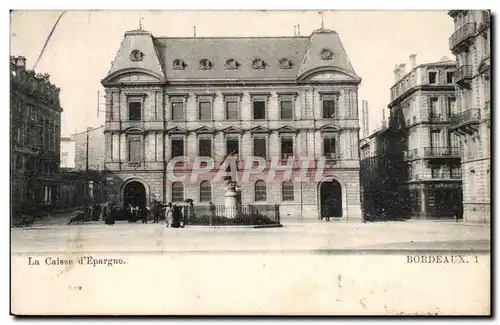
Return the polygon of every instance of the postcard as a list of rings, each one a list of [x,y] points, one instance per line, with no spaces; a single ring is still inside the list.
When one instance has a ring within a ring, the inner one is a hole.
[[[490,315],[491,133],[490,10],[363,11],[313,10],[288,11],[258,10],[211,11],[13,10],[10,15],[11,315],[269,315]]]

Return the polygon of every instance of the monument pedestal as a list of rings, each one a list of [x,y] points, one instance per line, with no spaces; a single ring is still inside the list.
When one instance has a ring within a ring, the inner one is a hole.
[[[225,217],[228,218],[232,219],[236,217],[237,216],[238,194],[238,189],[237,187],[233,182],[226,187],[225,196]]]

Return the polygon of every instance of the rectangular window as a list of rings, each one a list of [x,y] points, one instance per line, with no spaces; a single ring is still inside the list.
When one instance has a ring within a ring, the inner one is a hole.
[[[328,159],[333,159],[337,158],[336,141],[335,137],[331,136],[332,137],[325,137],[323,140],[323,144],[324,156]]]
[[[409,165],[408,168],[408,180],[412,180],[414,176],[414,170],[412,165]]]
[[[255,100],[252,102],[253,108],[253,117],[255,120],[259,120],[267,118],[266,117],[266,104],[264,100]]]
[[[289,137],[282,137],[281,140],[281,158],[284,159],[288,159],[288,157],[292,157],[294,153],[293,144],[293,138]]]
[[[432,178],[439,178],[440,176],[440,172],[441,168],[439,167],[434,166],[430,168],[432,169],[431,170]]]
[[[264,138],[254,138],[254,148],[253,153],[254,151],[254,156],[258,157],[267,158],[267,148],[266,139]]]
[[[129,109],[129,120],[134,121],[141,120],[141,102],[130,102],[128,103]]]
[[[429,72],[428,74],[429,84],[436,84],[437,82],[437,73],[435,72]]]
[[[129,161],[132,162],[141,162],[142,154],[142,141],[137,139],[133,139],[129,140]]]
[[[212,157],[212,143],[211,139],[205,138],[200,138],[199,141],[199,149],[198,147],[199,156],[204,157]]]
[[[430,117],[433,119],[439,118],[440,116],[438,109],[438,98],[430,98],[430,103],[429,101],[430,109],[429,107],[430,113]]]
[[[199,120],[211,120],[212,118],[212,103],[210,102],[202,101],[204,102],[199,102]]]
[[[442,147],[441,136],[441,132],[438,130],[433,130],[431,133],[431,147],[433,148],[437,148]]]
[[[184,103],[182,102],[173,102],[172,105],[172,120],[176,121],[180,121],[184,120]]]
[[[453,72],[451,71],[447,71],[446,74],[446,83],[451,84],[453,83]]]
[[[336,117],[335,106],[335,100],[332,98],[327,98],[322,100],[323,118],[334,118]]]
[[[280,101],[281,109],[281,119],[293,119],[293,101],[290,100]]]
[[[456,99],[454,98],[448,98],[447,103],[447,113],[448,117],[450,117],[456,114]]]
[[[62,166],[66,167],[68,164],[68,153],[66,152],[61,152],[61,160]]]
[[[184,140],[182,139],[172,139],[171,142],[171,148],[172,158],[183,156],[184,156]]]
[[[239,120],[239,106],[237,101],[227,101],[226,104],[226,119],[229,120]]]
[[[458,148],[456,149],[451,149],[453,150],[457,150],[457,149],[461,147],[460,138],[461,137],[452,132],[449,132],[449,144],[451,148]]]
[[[229,154],[233,154],[237,155],[239,152],[239,141],[237,137],[231,137],[226,139],[226,152],[229,156]]]
[[[455,179],[461,179],[462,176],[461,171],[461,167],[459,166],[450,166],[450,178]]]

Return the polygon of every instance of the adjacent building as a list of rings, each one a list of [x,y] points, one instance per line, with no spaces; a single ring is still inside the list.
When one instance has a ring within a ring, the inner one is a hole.
[[[105,181],[103,173],[104,167],[104,125],[96,128],[88,127],[86,131],[76,133],[68,137],[61,138],[61,170],[60,179],[59,208],[64,209],[71,208],[92,203],[101,203],[107,200]]]
[[[360,166],[361,193],[362,203],[362,210],[365,218],[370,220],[369,216],[377,216],[383,211],[399,214],[397,210],[399,198],[397,197],[398,193],[398,186],[399,175],[392,165],[393,161],[391,158],[391,133],[383,121],[382,127],[367,137],[360,139],[360,153],[361,157]]]
[[[458,111],[452,120],[452,130],[459,136],[463,148],[462,169],[464,219],[471,222],[490,222],[491,204],[491,132],[490,45],[490,11],[478,10],[453,10],[448,13],[453,18],[455,25],[454,32],[449,40],[450,49],[456,57],[458,65],[454,73]]]
[[[87,170],[104,171],[105,142],[104,131],[104,125],[94,128],[88,127],[86,131],[73,134],[71,137],[75,144],[75,170]]]
[[[397,190],[402,217],[429,219],[454,217],[462,201],[461,161],[462,151],[459,137],[454,132],[454,117],[458,112],[455,88],[456,62],[446,58],[438,62],[416,65],[416,55],[410,56],[411,67],[407,72],[404,64],[397,65],[395,71],[395,83],[391,88],[390,116],[389,125],[392,167],[397,178]]]
[[[26,69],[26,59],[21,56],[10,56],[10,124],[11,146],[11,203],[13,215],[18,215],[19,213],[53,208],[57,203],[57,191],[60,153],[60,138],[61,116],[62,109],[59,97],[60,89],[50,83],[48,74],[38,74],[33,71]]]
[[[282,181],[283,170],[276,171],[277,177],[269,181],[261,174],[242,182],[241,200],[243,204],[280,204],[281,219],[319,219],[322,212],[342,220],[360,220],[359,151],[358,89],[361,79],[356,75],[338,34],[334,31],[322,28],[305,37],[188,37],[184,38],[156,37],[144,30],[127,31],[109,72],[102,82],[106,90],[105,159],[109,189],[125,205],[132,195],[146,202],[155,197],[166,202],[179,202],[191,197],[196,204],[224,204],[225,183],[214,181],[215,172],[203,175],[204,179],[191,181],[192,165],[180,162],[171,168],[167,165],[173,158],[202,156],[215,158],[217,164],[230,152],[236,153],[240,172],[247,157],[256,156],[265,159],[265,171],[273,170],[272,160],[291,167],[298,174],[300,157],[309,157],[313,161],[306,167],[310,173],[321,172],[319,180]],[[173,181],[167,175],[173,170],[177,176],[187,176],[186,181]],[[323,170],[320,165],[322,158],[327,160]],[[296,157],[289,166],[288,157]]]
[[[75,168],[75,159],[76,145],[75,140],[70,137],[61,137],[60,150],[60,166],[61,170],[70,170]]]

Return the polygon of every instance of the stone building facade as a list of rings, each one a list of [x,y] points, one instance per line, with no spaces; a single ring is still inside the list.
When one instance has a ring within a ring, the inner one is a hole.
[[[470,222],[490,222],[491,208],[491,132],[490,45],[491,41],[490,28],[490,12],[482,10],[454,10],[449,12],[455,23],[455,30],[449,40],[450,49],[457,58],[458,64],[454,77],[456,85],[458,112],[453,118],[453,131],[460,137],[463,148],[462,171],[462,177],[464,192],[463,204],[464,208],[464,218]]]
[[[90,127],[85,131],[73,134],[71,138],[75,143],[74,164],[76,170],[84,171],[85,170],[103,171],[104,169],[105,143],[104,126],[94,128]],[[87,162],[87,155],[88,157],[88,165]],[[86,150],[88,145],[88,151]]]
[[[61,170],[70,170],[75,168],[75,141],[70,137],[61,137],[60,152],[60,166]]]
[[[392,142],[391,131],[387,126],[385,121],[383,121],[383,126],[372,134],[360,140],[360,153],[361,157],[360,166],[361,193],[362,205],[362,209],[365,219],[370,219],[370,216],[380,216],[382,210],[396,216],[401,215],[399,204],[400,199],[398,196],[398,185],[401,175],[398,169],[393,166],[394,160],[391,146]]]
[[[453,116],[458,112],[454,81],[455,61],[444,58],[439,62],[417,65],[415,55],[410,56],[411,70],[406,73],[405,64],[398,65],[395,70],[395,83],[391,88],[391,101],[388,106],[391,111],[389,125],[391,135],[393,167],[397,169],[399,177],[398,194],[402,217],[429,219],[454,217],[462,202],[461,169],[461,161],[462,151],[459,137],[452,132]]]
[[[26,69],[26,58],[10,56],[10,99],[11,169],[11,201],[12,211],[15,216],[21,213],[53,208],[57,203],[57,192],[59,164],[61,114],[63,110],[60,104],[59,95],[60,89],[50,83],[48,74],[37,74],[33,71]]]
[[[189,198],[196,204],[224,204],[225,183],[216,179],[216,170],[230,152],[236,155],[239,174],[243,173],[246,158],[254,155],[265,159],[263,174],[254,174],[247,180],[240,178],[242,204],[279,204],[282,220],[318,220],[322,212],[343,220],[360,220],[359,153],[358,86],[361,80],[356,74],[336,32],[320,28],[307,37],[238,37],[180,38],[156,37],[144,30],[127,31],[109,72],[102,82],[106,90],[105,161],[109,191],[124,204],[134,196],[145,203],[155,197],[165,202],[179,202]],[[196,156],[211,157],[215,160],[214,170],[194,179],[190,177],[198,172],[191,163],[168,164],[180,156],[186,156],[192,161]],[[294,174],[299,174],[300,157],[310,159],[307,170],[310,180],[287,180],[273,162],[290,167]],[[187,176],[184,181],[176,181],[167,176],[173,172],[178,177]],[[276,176],[269,180],[269,171],[275,171]],[[318,168],[322,160],[325,165],[324,170]],[[318,169],[322,173],[315,179]]]

